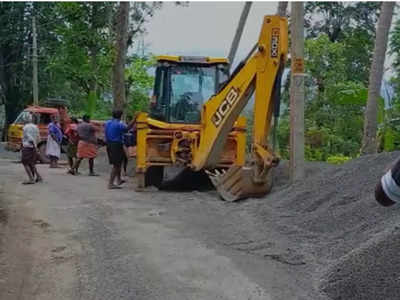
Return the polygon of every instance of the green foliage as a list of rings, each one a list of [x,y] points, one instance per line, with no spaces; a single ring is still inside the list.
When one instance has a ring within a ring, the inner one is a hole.
[[[91,118],[94,120],[107,120],[110,118],[112,111],[112,104],[111,100],[97,99],[97,101],[95,104],[94,110],[90,113]],[[88,113],[87,107],[85,108],[79,108],[71,109],[69,112],[71,116],[75,116],[81,118],[83,115]]]
[[[394,55],[394,58],[393,65],[397,70],[400,66],[400,55],[399,57],[400,50],[400,20],[397,20],[395,24],[394,28],[391,33],[389,44],[390,48],[390,54]]]
[[[307,40],[305,46],[306,70],[310,77],[308,82],[305,115],[305,131],[306,143],[309,148],[306,152],[306,158],[310,160],[325,160],[332,155],[341,154],[353,157],[358,154],[362,137],[363,117],[363,110],[366,103],[367,93],[366,87],[360,82],[351,81],[347,79],[346,71],[345,44],[338,42],[331,42],[327,35],[323,34],[315,39]]]
[[[393,58],[393,71],[394,75],[391,79],[391,83],[394,89],[395,93],[395,98],[394,110],[398,112],[400,111],[399,107],[400,97],[400,54],[399,56],[400,50],[400,20],[397,20],[394,27],[393,31],[391,32],[389,44],[389,52]]]
[[[94,96],[88,96],[92,93],[96,94],[101,93],[110,88],[110,75],[112,64],[112,33],[109,29],[111,25],[111,21],[114,11],[114,4],[105,2],[59,2],[56,7],[55,12],[58,17],[64,21],[55,25],[55,31],[59,38],[58,45],[47,67],[50,72],[57,74],[62,81],[61,91],[67,91],[67,96],[71,96],[64,84],[67,83],[70,88],[77,90],[84,96],[79,98],[93,99]],[[91,105],[88,102],[86,106]],[[71,99],[73,103],[75,99]]]
[[[327,13],[332,9],[337,18],[331,18],[331,24],[325,19],[309,29],[310,38],[305,41],[305,62],[307,75],[306,79],[305,124],[305,159],[312,161],[328,161],[332,163],[340,163],[359,155],[363,129],[364,111],[368,94],[366,83],[367,75],[361,74],[355,69],[359,69],[368,74],[370,49],[371,42],[366,39],[371,39],[372,31],[369,33],[352,24],[362,21],[347,19],[338,15],[345,13],[347,4],[338,3],[334,4],[308,3],[315,10],[321,9]],[[287,110],[282,116],[278,131],[278,137],[280,148],[280,155],[287,159],[289,154],[289,114]],[[382,123],[384,119],[383,99],[379,98],[379,109],[378,123]],[[338,31],[336,35],[328,29],[337,27]],[[343,20],[344,24],[335,24],[339,20]]]
[[[362,82],[364,85],[368,85],[370,64],[371,64],[374,44],[374,34],[362,28],[356,28],[349,31],[344,38],[342,42],[344,44],[345,64],[345,73],[346,79],[358,82]]]
[[[39,102],[49,97],[59,97],[70,100],[70,112],[78,116],[88,113],[95,119],[109,118],[112,106],[111,91],[111,72],[114,56],[115,35],[114,31],[117,3],[111,2],[0,2],[0,103],[5,102],[7,123],[11,123],[24,106],[32,103],[32,15],[36,17],[38,37],[39,83]],[[147,107],[147,94],[144,90],[151,86],[152,78],[146,75],[147,65],[147,58],[140,62],[134,58],[132,68],[128,59],[127,67],[127,83],[130,87],[127,91],[130,104],[134,110],[141,110]],[[136,42],[137,34],[145,31],[145,24],[161,6],[160,2],[136,2],[131,6],[128,39],[128,46],[132,46]]]
[[[380,7],[380,2],[315,2],[306,2],[305,7],[305,28],[306,26],[308,36],[315,37],[322,33],[327,34],[332,42],[343,40],[353,29],[362,29],[372,36],[375,36],[375,27]]]
[[[12,122],[23,107],[32,100],[31,86],[32,62],[30,58],[31,45],[32,27],[31,18],[33,10],[33,6],[25,2],[1,2],[0,5],[0,101],[5,104],[6,119],[7,123]]]
[[[287,159],[289,158],[289,146],[290,128],[289,119],[287,113],[284,117],[280,118],[279,123],[277,130],[277,137],[279,148],[279,155],[284,158]]]
[[[395,144],[396,132],[391,128],[386,128],[388,129],[384,131],[384,150],[387,151],[394,151],[395,149]],[[397,136],[398,138],[398,135]]]
[[[92,117],[93,116],[96,109],[97,97],[95,91],[90,91],[88,95],[87,105],[86,112],[88,115]]]
[[[345,49],[343,44],[336,42],[331,42],[326,34],[321,34],[318,38],[305,40],[305,57],[306,71],[310,74],[314,84],[320,92],[324,91],[328,87],[337,82],[343,79],[343,75],[345,72],[345,60],[344,55]]]
[[[310,145],[305,145],[305,159],[309,161],[323,161],[325,160],[325,156],[322,149],[314,149],[309,146]]]
[[[131,96],[128,99],[128,105],[129,113],[135,113],[141,111],[148,111],[149,99],[149,95],[154,83],[154,77],[149,74],[149,69],[154,66],[155,61],[154,57],[149,58],[143,57],[141,58],[135,56],[131,58],[131,62],[130,66],[126,71],[126,77],[128,85],[128,89]]]
[[[345,61],[345,72],[340,74],[347,80],[362,82],[367,86],[369,72],[370,62],[374,45],[375,31],[375,27],[380,7],[380,2],[306,2],[305,7],[305,25],[308,38],[315,38],[323,34],[327,35],[330,42],[334,43],[337,42],[341,43],[344,50],[343,60]]]
[[[341,155],[342,154],[330,156],[327,158],[327,162],[333,164],[341,164],[346,162],[352,158],[350,157]]]
[[[394,151],[400,149],[400,118],[387,118],[378,128],[378,151]],[[392,110],[386,113],[393,113],[398,114],[398,112],[393,111],[397,108],[392,108]]]

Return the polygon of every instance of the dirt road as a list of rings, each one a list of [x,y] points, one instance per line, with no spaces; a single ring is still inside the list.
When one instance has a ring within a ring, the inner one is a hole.
[[[272,242],[249,237],[248,232],[259,232],[246,212],[235,205],[218,201],[214,192],[169,193],[151,191],[137,194],[129,183],[121,190],[110,191],[106,189],[106,174],[99,177],[77,176],[67,176],[64,169],[49,169],[45,166],[38,166],[45,179],[44,183],[28,186],[20,185],[25,176],[21,165],[4,159],[0,161],[0,238],[0,299],[158,299],[253,299],[311,299],[306,287],[309,280],[300,274],[308,268],[303,263],[283,264],[279,256],[257,255],[258,245]],[[296,276],[291,273],[296,268]]]

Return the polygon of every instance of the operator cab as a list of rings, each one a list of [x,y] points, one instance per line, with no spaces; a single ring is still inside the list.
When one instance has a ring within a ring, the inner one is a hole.
[[[170,123],[180,123],[195,124],[200,122],[202,104],[219,91],[220,87],[228,80],[228,60],[224,58],[193,57],[183,56],[158,56],[157,63],[153,95],[151,101],[150,116],[154,119]]]

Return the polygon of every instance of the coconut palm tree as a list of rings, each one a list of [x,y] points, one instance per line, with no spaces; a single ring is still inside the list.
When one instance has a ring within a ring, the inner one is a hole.
[[[383,71],[387,46],[388,37],[392,19],[395,2],[382,2],[381,9],[381,13],[379,17],[378,24],[376,31],[376,36],[375,45],[372,63],[370,71],[368,93],[368,97],[364,120],[364,129],[361,150],[361,155],[377,153],[377,116],[378,106],[377,101],[380,94],[381,83],[383,75]]]

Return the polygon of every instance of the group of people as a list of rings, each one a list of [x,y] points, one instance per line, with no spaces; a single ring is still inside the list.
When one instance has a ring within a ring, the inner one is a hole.
[[[129,124],[125,124],[121,119],[122,115],[122,110],[113,110],[111,119],[104,124],[105,141],[96,138],[96,128],[91,124],[90,116],[84,115],[81,122],[72,116],[70,124],[67,127],[64,134],[59,123],[56,115],[52,115],[50,124],[48,126],[48,134],[46,146],[46,154],[50,161],[50,168],[57,168],[59,159],[61,155],[61,145],[65,137],[67,141],[67,153],[69,167],[68,173],[72,175],[79,175],[79,167],[83,159],[88,159],[89,167],[89,176],[99,176],[94,171],[94,160],[97,156],[97,151],[99,146],[106,145],[109,162],[113,167],[110,174],[110,178],[108,184],[108,189],[119,189],[125,181],[121,176],[121,170],[124,165],[125,176],[129,154],[127,148],[134,145],[134,134],[135,118]],[[38,127],[36,125],[35,115],[31,114],[27,119],[23,128],[23,134],[21,154],[21,160],[29,179],[22,184],[33,184],[43,180],[36,167],[36,163],[38,159],[38,144],[40,141],[40,135]]]

